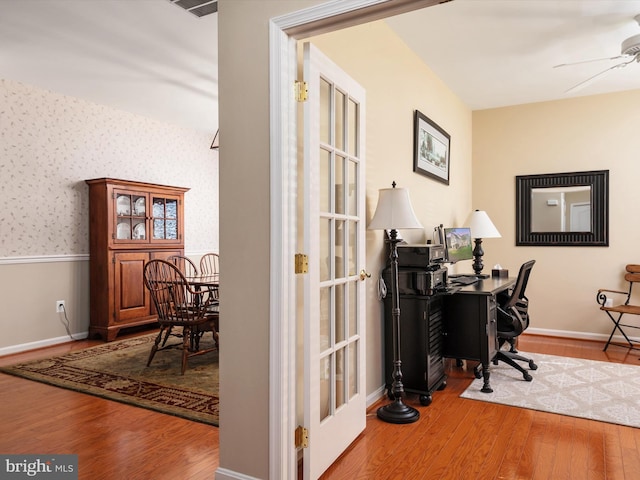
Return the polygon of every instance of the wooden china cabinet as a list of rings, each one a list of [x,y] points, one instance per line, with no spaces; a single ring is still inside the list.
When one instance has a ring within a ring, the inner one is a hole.
[[[89,338],[100,337],[108,341],[114,340],[121,329],[156,322],[156,318],[149,294],[143,283],[143,268],[150,259],[165,259],[171,255],[184,255],[184,194],[189,188],[176,187],[107,178],[85,180],[89,187],[90,235],[90,317]]]

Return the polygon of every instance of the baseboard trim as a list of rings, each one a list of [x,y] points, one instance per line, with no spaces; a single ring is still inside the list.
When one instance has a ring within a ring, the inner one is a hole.
[[[215,473],[215,480],[259,480],[258,478],[239,473],[231,470],[219,467]]]
[[[80,332],[73,335],[72,339],[68,336],[64,336],[36,341],[27,343],[0,348],[0,356],[3,356],[37,349],[60,344],[72,341],[86,339],[88,336],[88,332]]]
[[[568,331],[545,329],[535,328],[529,327],[523,335],[534,335],[564,338],[578,339],[596,341],[603,341],[603,348],[610,334],[584,332]],[[621,343],[626,343],[626,340],[621,335],[617,335],[612,338],[613,342]],[[629,336],[629,338],[636,341],[640,341],[640,338]]]
[[[386,395],[386,389],[385,385],[382,385],[376,390],[367,396],[366,400],[366,404],[367,408],[368,408],[378,401],[383,397]]]

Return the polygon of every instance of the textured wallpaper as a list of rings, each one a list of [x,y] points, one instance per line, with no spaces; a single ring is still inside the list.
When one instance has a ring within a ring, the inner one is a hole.
[[[88,189],[84,179],[108,177],[191,188],[185,195],[185,251],[190,252],[218,251],[218,152],[209,148],[212,135],[186,129],[63,95],[0,79],[0,173],[3,207],[0,211],[0,257],[89,254]]]

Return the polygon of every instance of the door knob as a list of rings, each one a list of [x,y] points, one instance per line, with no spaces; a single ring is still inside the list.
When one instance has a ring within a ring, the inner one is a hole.
[[[366,279],[371,277],[371,274],[365,271],[367,270],[363,269],[360,272],[360,277],[361,281],[367,280]]]

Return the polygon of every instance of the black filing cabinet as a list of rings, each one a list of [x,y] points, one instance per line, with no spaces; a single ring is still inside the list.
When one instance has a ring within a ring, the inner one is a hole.
[[[446,387],[446,378],[444,365],[443,338],[443,295],[400,295],[400,334],[402,382],[406,392],[420,394],[420,403],[425,406],[430,404],[432,400],[432,391]],[[385,303],[385,377],[387,391],[389,395],[393,381],[394,359],[393,324],[391,295],[387,295]]]

